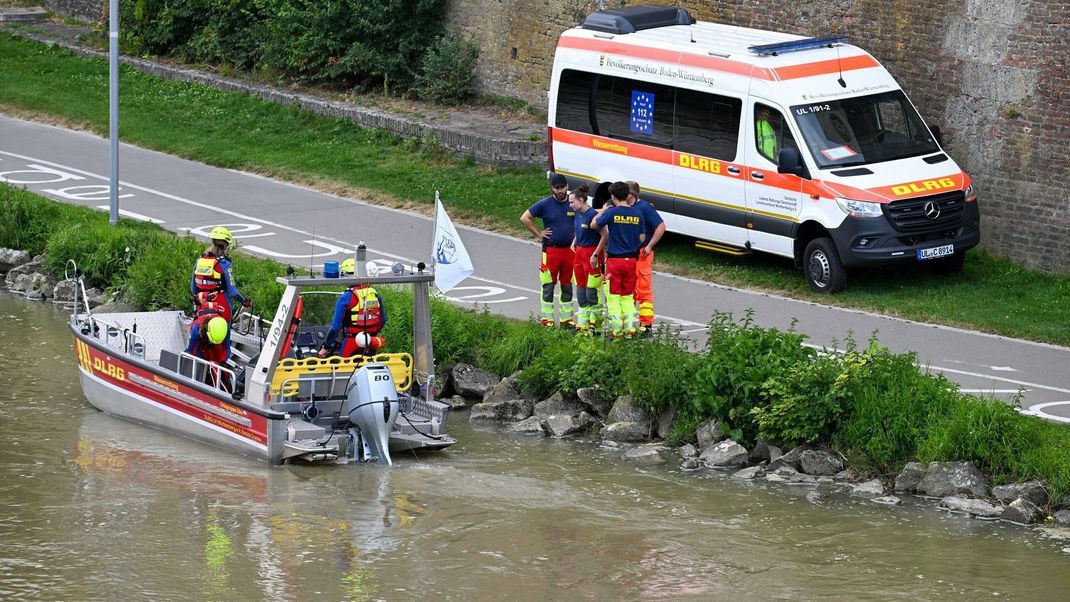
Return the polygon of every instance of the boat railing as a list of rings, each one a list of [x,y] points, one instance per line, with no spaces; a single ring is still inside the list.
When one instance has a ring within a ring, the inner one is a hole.
[[[147,344],[145,338],[130,328],[121,327],[115,324],[88,314],[84,319],[88,327],[88,333],[101,342],[106,346],[140,359],[145,359]]]
[[[235,333],[252,337],[256,339],[262,339],[268,331],[270,326],[270,322],[258,315],[246,312],[243,312],[238,315],[236,320],[232,326]]]
[[[235,381],[235,375],[233,371],[208,360],[193,355],[186,352],[181,352],[178,357],[178,373],[183,374],[192,374],[193,379],[206,384],[214,388],[227,393],[232,393]]]

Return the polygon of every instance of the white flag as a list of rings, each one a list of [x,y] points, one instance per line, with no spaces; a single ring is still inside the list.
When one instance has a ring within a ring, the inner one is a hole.
[[[435,286],[442,292],[447,292],[475,272],[470,258],[452,222],[446,213],[436,190],[436,213],[433,252],[435,263]]]

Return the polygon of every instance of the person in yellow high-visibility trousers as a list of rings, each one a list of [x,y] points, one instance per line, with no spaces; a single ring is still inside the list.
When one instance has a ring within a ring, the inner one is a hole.
[[[629,194],[634,207],[642,213],[646,227],[644,245],[640,252],[637,265],[635,300],[638,304],[638,312],[639,330],[641,334],[648,335],[652,333],[654,314],[654,295],[652,289],[652,268],[654,260],[654,248],[663,236],[666,228],[664,221],[650,202],[639,198],[640,188],[636,182],[628,181]]]
[[[574,235],[574,211],[569,207],[567,181],[562,174],[553,174],[550,180],[551,194],[529,207],[520,217],[521,223],[536,236],[542,246],[540,270],[541,299],[540,310],[540,323],[545,326],[555,325],[554,311],[555,287],[560,284],[559,310],[561,327],[573,328],[572,275],[574,256],[572,246]],[[533,222],[536,217],[542,220],[543,230],[536,227]]]
[[[634,336],[636,316],[634,298],[636,274],[636,264],[645,236],[645,226],[641,212],[632,205],[627,184],[616,181],[608,187],[615,206],[607,209],[595,219],[601,238],[591,258],[592,267],[597,266],[599,254],[604,248],[607,254],[606,270],[610,283],[610,290],[607,296],[607,320],[612,338]]]
[[[600,313],[601,309],[598,305],[598,293],[602,280],[600,265],[592,268],[591,259],[600,239],[600,235],[594,224],[598,212],[587,203],[588,188],[585,183],[570,193],[570,205],[575,213],[575,235],[573,246],[575,257],[573,271],[573,281],[578,307],[576,314],[576,331],[580,334],[591,334],[592,328],[600,322]]]

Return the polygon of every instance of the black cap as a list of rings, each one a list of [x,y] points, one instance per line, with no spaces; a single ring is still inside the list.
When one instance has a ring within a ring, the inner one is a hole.
[[[563,187],[567,186],[567,179],[563,175],[554,173],[550,179],[550,187]]]

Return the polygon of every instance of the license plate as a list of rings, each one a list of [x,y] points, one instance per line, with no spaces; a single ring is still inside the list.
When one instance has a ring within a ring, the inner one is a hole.
[[[954,245],[952,244],[942,246],[917,250],[917,259],[921,261],[939,258],[949,256],[954,253]]]

